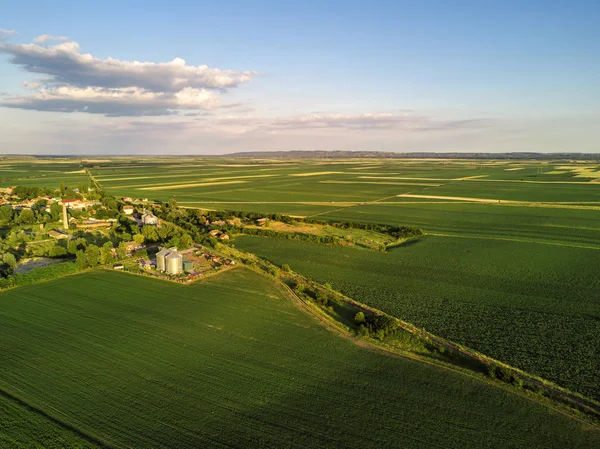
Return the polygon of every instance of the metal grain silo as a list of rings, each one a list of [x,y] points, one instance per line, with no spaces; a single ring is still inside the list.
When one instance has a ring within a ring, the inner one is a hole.
[[[178,274],[182,272],[183,266],[183,259],[182,255],[175,251],[170,253],[165,257],[166,267],[166,272],[169,274]]]
[[[166,267],[166,263],[165,259],[168,254],[169,254],[169,250],[165,248],[162,248],[156,255],[156,266],[157,270],[161,271],[165,271]]]

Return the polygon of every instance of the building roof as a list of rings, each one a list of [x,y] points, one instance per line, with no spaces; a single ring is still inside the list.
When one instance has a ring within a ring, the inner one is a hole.
[[[158,256],[166,256],[171,252],[166,248],[164,248],[155,254]]]

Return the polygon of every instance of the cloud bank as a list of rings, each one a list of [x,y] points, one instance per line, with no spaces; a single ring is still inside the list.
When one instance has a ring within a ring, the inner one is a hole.
[[[219,94],[253,79],[257,73],[253,71],[239,71],[210,68],[206,65],[190,66],[182,58],[176,58],[169,62],[156,63],[152,62],[126,61],[113,58],[101,59],[80,51],[79,44],[62,36],[41,35],[31,44],[0,43],[0,53],[8,54],[10,63],[19,66],[28,72],[45,76],[28,85],[39,84],[32,95],[10,97],[0,104],[6,107],[44,111],[67,112],[83,112],[113,116],[173,115],[183,110],[204,110],[220,107]],[[62,42],[52,46],[39,45],[51,41]]]

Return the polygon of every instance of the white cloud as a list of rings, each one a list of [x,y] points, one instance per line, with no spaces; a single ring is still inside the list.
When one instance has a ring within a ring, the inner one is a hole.
[[[81,53],[78,42],[70,41],[51,46],[42,46],[34,44],[1,44],[0,51],[11,55],[10,62],[23,68],[29,72],[50,75],[49,84],[82,87],[124,88],[133,86],[156,92],[177,92],[185,88],[201,88],[222,89],[234,87],[251,80],[257,73],[250,71],[239,71],[210,68],[206,65],[190,66],[182,58],[176,58],[169,62],[156,63],[152,62],[126,61],[113,58],[101,59],[86,53]]]
[[[0,44],[0,52],[10,55],[9,61],[31,73],[42,74],[47,77],[30,82],[24,82],[23,86],[35,92],[28,96],[15,96],[0,102],[0,106],[43,111],[66,112],[81,112],[114,116],[172,115],[180,113],[193,114],[195,110],[213,109],[219,107],[237,107],[238,103],[221,105],[216,91],[223,93],[229,89],[251,80],[257,74],[252,71],[239,71],[188,65],[182,58],[176,58],[169,62],[158,63],[150,62],[126,61],[113,58],[102,59],[81,52],[78,43],[59,36],[41,35],[34,41],[40,43],[53,40],[65,41],[55,45],[45,46],[34,44]]]
[[[14,30],[11,30],[0,28],[0,41],[4,40],[7,36],[13,36],[17,34],[18,33]]]
[[[45,34],[44,34],[37,37],[32,41],[35,43],[45,43],[50,41],[65,42],[69,40],[68,37],[62,36],[56,36]]]
[[[334,131],[338,130],[351,131],[368,131],[386,130],[412,132],[437,131],[460,129],[474,129],[486,126],[488,121],[483,119],[455,120],[434,119],[434,118],[406,113],[364,113],[362,114],[313,114],[275,118],[261,118],[245,116],[222,116],[216,120],[215,125],[218,129],[234,133],[257,132],[267,132],[274,133],[312,130],[317,131]]]
[[[4,100],[3,106],[13,108],[60,112],[82,112],[112,116],[140,116],[171,115],[183,110],[213,109],[219,106],[219,97],[205,89],[196,89],[188,88],[174,94],[168,93],[157,93],[138,88],[107,89],[94,87],[81,88],[67,87],[59,87],[52,89],[41,89],[31,96],[10,97]]]

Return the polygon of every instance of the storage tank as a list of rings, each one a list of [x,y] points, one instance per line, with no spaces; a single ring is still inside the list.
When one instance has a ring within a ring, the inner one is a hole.
[[[182,255],[177,252],[171,252],[165,257],[166,267],[166,272],[169,274],[178,274],[182,272],[183,260]]]
[[[166,267],[165,257],[169,254],[169,252],[166,248],[162,248],[156,255],[156,269],[160,271],[165,271]]]

